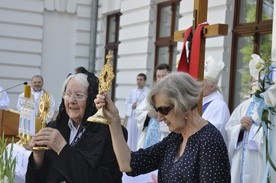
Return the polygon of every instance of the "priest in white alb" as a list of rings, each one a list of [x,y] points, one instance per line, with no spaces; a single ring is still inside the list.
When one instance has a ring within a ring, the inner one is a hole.
[[[260,104],[259,102],[255,102],[258,100],[254,94],[252,97],[246,100],[239,105],[233,112],[226,126],[226,130],[229,138],[229,144],[228,149],[231,166],[231,183],[261,183],[263,182],[265,166],[266,161],[265,158],[265,154],[263,130],[261,127],[259,130],[259,125],[254,118],[256,111]],[[254,63],[252,66],[253,60],[251,60],[249,64],[250,68],[250,73],[252,77],[252,89],[256,86],[258,86],[258,71],[257,73]]]
[[[49,117],[47,121],[48,122],[52,120],[53,120],[55,111],[55,101],[53,95],[49,92],[43,89],[44,81],[43,77],[40,75],[36,75],[32,77],[31,82],[31,99],[32,97],[35,103],[36,116],[40,115],[39,114],[39,108],[40,102],[42,97],[48,95],[50,99],[49,104]],[[24,93],[21,93],[18,98],[17,105],[16,107],[18,111],[21,111],[23,98],[24,98]]]

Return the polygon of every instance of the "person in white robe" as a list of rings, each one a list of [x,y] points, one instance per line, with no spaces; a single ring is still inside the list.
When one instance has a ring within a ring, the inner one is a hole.
[[[41,97],[45,94],[49,94],[50,98],[50,102],[49,117],[47,121],[47,122],[52,121],[54,116],[55,110],[55,102],[54,98],[52,94],[43,89],[43,77],[39,75],[36,75],[32,77],[31,82],[31,98],[32,96],[35,104],[36,117],[39,113],[39,106]],[[22,103],[24,98],[24,93],[21,93],[18,98],[17,105],[17,109],[20,113],[22,107]]]
[[[9,105],[10,100],[9,99],[8,95],[7,94],[5,90],[4,92],[2,87],[0,87],[0,109],[7,109]]]
[[[252,113],[252,109],[254,106],[253,100],[254,99],[250,98],[240,104],[233,112],[226,126],[226,130],[230,139],[228,148],[231,165],[231,183],[250,183],[255,182],[261,183],[262,181],[264,170],[265,165],[263,141],[263,133],[261,129],[256,133],[259,127],[257,124],[252,121],[251,117]]]
[[[139,133],[140,134],[138,140],[137,149],[141,148],[145,148],[148,146],[145,146],[145,142],[148,131],[148,123],[146,126],[144,122],[149,123],[150,118],[156,119],[157,120],[157,114],[154,108],[153,110],[148,103],[146,98],[145,98],[136,109],[136,117]],[[158,141],[160,141],[170,133],[168,127],[165,122],[161,121],[156,121],[158,122],[158,125],[159,137]]]
[[[147,100],[146,96],[143,101],[137,106],[136,111],[136,116],[135,118],[137,122],[138,132],[139,136],[138,140],[137,149],[144,148],[148,147],[147,146],[147,145],[152,144],[158,141],[159,142],[160,141],[170,133],[170,132],[166,124],[162,121],[161,122],[157,120],[157,113],[154,108],[153,110],[147,101]],[[124,173],[123,172],[122,182],[125,183],[153,183],[157,182],[157,170],[153,171],[146,174],[133,177],[129,176]],[[155,82],[157,82],[167,75],[172,71],[171,67],[167,64],[159,64],[155,69]],[[158,138],[160,139],[155,139],[146,145],[145,143],[146,139],[146,137],[150,136],[150,132],[152,132],[153,131],[157,132],[159,133]],[[157,124],[158,125],[154,125],[159,129],[151,129],[149,133],[148,129],[149,121],[151,118],[156,120]]]
[[[226,144],[227,146],[228,142],[228,138],[227,134],[225,130],[225,126],[228,121],[230,116],[230,112],[228,107],[221,92],[219,90],[218,83],[221,76],[221,71],[223,70],[225,63],[222,61],[215,60],[210,54],[205,61],[204,76],[204,82],[203,80],[204,86],[203,90],[202,113],[202,117],[207,120],[215,126],[221,133],[223,137]]]
[[[249,183],[256,182],[260,183],[264,181],[266,182],[266,177],[264,176],[266,160],[265,147],[265,141],[263,132],[263,128],[259,128],[258,119],[256,119],[256,113],[261,104],[258,100],[254,94],[248,99],[246,100],[236,107],[231,116],[226,126],[226,130],[229,138],[229,143],[228,147],[229,157],[231,165],[231,183]],[[252,86],[251,90],[254,92],[254,88],[258,87],[259,72],[256,68],[256,65],[252,59],[249,64],[250,73],[252,77]]]
[[[144,145],[148,130],[148,125],[150,118],[158,119],[157,118],[157,113],[154,108],[153,110],[150,106],[147,101],[146,97],[141,103],[141,104],[137,106],[136,111],[136,118],[138,126],[139,133],[140,135],[138,141],[137,149],[141,148],[145,148],[145,146]],[[158,65],[155,69],[155,82],[157,82],[167,75],[172,71],[171,67],[167,64],[162,64]],[[169,134],[169,130],[166,124],[162,121],[158,123],[159,127],[160,138],[159,141],[160,141]]]
[[[136,108],[145,98],[146,97],[149,90],[146,86],[146,82],[147,78],[145,74],[143,73],[139,73],[137,76],[136,83],[137,81],[137,88],[133,89],[130,93],[130,94],[127,98],[125,103],[127,120],[127,124],[128,138],[127,143],[130,148],[132,151],[136,151],[137,149],[137,144],[139,135],[138,130],[137,122],[135,118],[136,116]]]

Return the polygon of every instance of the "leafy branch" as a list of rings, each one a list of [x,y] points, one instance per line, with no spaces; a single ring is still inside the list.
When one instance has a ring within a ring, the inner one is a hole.
[[[1,139],[0,137],[0,182],[2,182],[7,179],[8,183],[13,183],[15,175],[14,175],[16,164],[16,159],[14,156],[14,158],[12,157],[13,147],[13,140],[14,142],[13,138],[12,141],[11,145],[9,149],[7,149],[7,139],[5,139],[4,134],[3,132]]]

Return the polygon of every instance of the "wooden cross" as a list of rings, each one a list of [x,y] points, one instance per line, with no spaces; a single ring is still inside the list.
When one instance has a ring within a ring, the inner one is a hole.
[[[200,61],[198,71],[199,71],[198,78],[199,80],[203,80],[204,76],[204,69],[205,49],[205,39],[208,38],[222,36],[227,35],[228,29],[228,25],[226,24],[215,24],[211,25],[205,26],[202,32],[203,34],[201,41],[200,52]],[[194,0],[193,21],[193,30],[195,30],[195,29],[198,25],[207,21],[208,0]],[[180,41],[184,41],[185,30],[179,30],[181,31],[176,31],[174,34],[174,41],[178,42]],[[198,109],[201,115],[202,105],[202,101],[200,100],[199,104]]]

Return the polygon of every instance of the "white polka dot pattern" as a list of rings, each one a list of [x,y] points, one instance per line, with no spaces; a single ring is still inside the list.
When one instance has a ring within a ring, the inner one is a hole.
[[[175,158],[179,147],[183,139],[180,134],[172,133],[161,142],[145,149],[141,149],[131,154],[131,166],[133,171],[127,175],[134,176],[147,173],[152,171],[158,169],[158,183],[222,183],[222,182],[226,183],[231,182],[230,171],[230,166],[227,149],[223,139],[219,131],[209,122],[207,125],[189,138],[183,155],[175,162]]]

